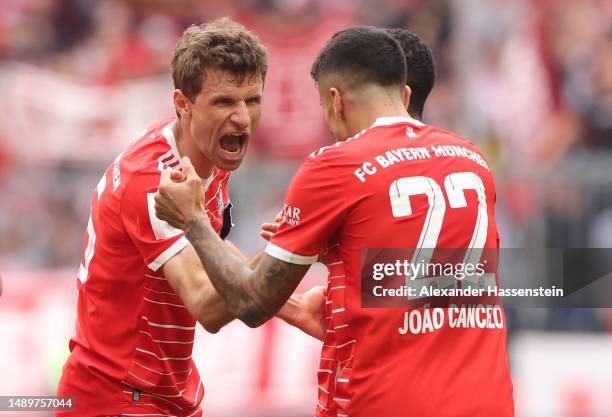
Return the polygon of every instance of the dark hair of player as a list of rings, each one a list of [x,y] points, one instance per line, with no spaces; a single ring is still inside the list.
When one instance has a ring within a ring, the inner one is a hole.
[[[241,83],[245,78],[260,75],[264,82],[267,71],[268,59],[266,49],[257,37],[241,25],[228,18],[221,18],[210,22],[199,25],[192,25],[186,29],[178,42],[171,62],[173,79],[175,88],[181,90],[184,95],[192,101],[200,93],[207,71],[218,69],[229,72],[236,76],[236,82]]]
[[[404,52],[407,66],[406,83],[411,89],[412,93],[410,99],[408,110],[410,114],[421,118],[426,100],[433,87],[435,80],[435,66],[432,52],[425,42],[417,35],[405,29],[395,28],[396,29],[385,29],[400,45]]]
[[[357,86],[367,83],[379,85],[385,87],[400,85],[403,90],[406,77],[406,66],[404,54],[398,44],[385,30],[373,27],[367,27],[361,26],[336,32],[323,48],[313,64],[311,71],[312,78],[318,83],[321,77],[333,74],[339,75],[348,86]]]

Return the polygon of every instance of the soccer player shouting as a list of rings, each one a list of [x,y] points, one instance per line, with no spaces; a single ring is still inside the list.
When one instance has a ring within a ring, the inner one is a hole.
[[[465,417],[508,417],[513,415],[512,387],[508,368],[505,328],[451,328],[449,324],[430,332],[402,332],[405,312],[398,309],[365,309],[360,305],[361,250],[365,248],[497,248],[498,238],[494,215],[495,191],[493,177],[479,150],[471,143],[455,135],[427,125],[408,116],[409,89],[405,89],[406,60],[397,42],[381,29],[359,27],[337,32],[321,51],[311,70],[318,87],[325,117],[338,142],[313,153],[296,173],[286,194],[283,221],[277,234],[273,236],[259,265],[253,269],[230,252],[214,232],[202,206],[201,186],[187,158],[182,165],[187,181],[173,182],[168,172],[163,174],[155,205],[158,216],[184,231],[201,259],[212,282],[222,296],[229,310],[250,326],[258,326],[274,315],[285,303],[321,250],[326,249],[329,272],[325,309],[328,318],[319,371],[319,391],[316,415],[328,417]],[[462,152],[436,154],[435,150],[448,147]],[[387,152],[397,156],[386,158]]]
[[[202,381],[191,357],[196,321],[213,333],[234,318],[209,281],[195,252],[182,232],[156,217],[153,198],[158,188],[162,171],[180,167],[180,156],[189,156],[193,164],[192,178],[197,175],[202,205],[215,235],[224,240],[231,226],[230,207],[227,185],[230,173],[240,165],[260,118],[262,90],[267,68],[267,52],[259,40],[244,28],[228,19],[222,19],[187,29],[178,43],[172,61],[172,71],[175,87],[173,99],[177,115],[150,127],[110,165],[94,191],[77,285],[79,290],[76,335],[70,342],[71,355],[64,367],[57,394],[75,398],[75,408],[71,411],[57,412],[57,416],[157,415],[202,416],[200,405],[204,392]],[[299,327],[299,320],[314,324],[307,311],[299,308],[301,299],[317,313],[317,300],[322,298],[315,289],[310,295],[296,296],[289,305],[285,319]],[[246,261],[236,248],[224,241],[224,246]],[[322,328],[318,324],[310,333],[317,337]]]

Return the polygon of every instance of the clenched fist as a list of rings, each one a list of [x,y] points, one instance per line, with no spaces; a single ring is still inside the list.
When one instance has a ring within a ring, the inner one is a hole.
[[[181,162],[182,164],[182,172],[174,170],[166,170],[162,171],[159,189],[155,197],[155,206],[156,214],[158,218],[167,222],[172,226],[185,231],[191,221],[205,215],[204,191],[202,187],[202,183],[188,157],[183,157]]]

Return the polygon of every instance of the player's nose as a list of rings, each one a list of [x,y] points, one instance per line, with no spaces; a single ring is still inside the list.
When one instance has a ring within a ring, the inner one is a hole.
[[[239,129],[246,129],[250,126],[251,118],[248,108],[245,102],[241,100],[238,104],[235,110],[232,114],[230,118],[231,122],[235,124]]]

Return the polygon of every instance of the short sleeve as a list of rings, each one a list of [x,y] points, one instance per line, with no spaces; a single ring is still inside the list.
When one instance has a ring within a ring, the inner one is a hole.
[[[140,253],[144,262],[151,270],[156,271],[166,262],[189,244],[182,231],[171,226],[166,222],[159,219],[156,215],[154,205],[154,196],[159,187],[160,178],[160,172],[139,172],[134,173],[124,188],[121,199],[121,215],[123,223],[128,235]]]
[[[295,175],[288,189],[283,206],[283,220],[278,232],[274,235],[265,250],[267,254],[283,261],[295,264],[308,265],[316,262],[318,255],[332,236],[339,230],[348,209],[350,200],[343,193],[342,181],[336,170],[319,160],[312,158],[305,162]]]

